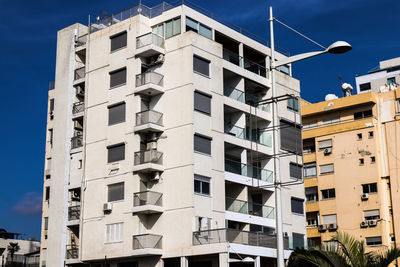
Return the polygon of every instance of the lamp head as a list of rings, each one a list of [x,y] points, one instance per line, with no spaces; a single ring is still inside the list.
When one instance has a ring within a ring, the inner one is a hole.
[[[328,47],[326,51],[333,54],[342,54],[347,52],[351,50],[352,48],[352,46],[348,43],[344,41],[336,41]]]

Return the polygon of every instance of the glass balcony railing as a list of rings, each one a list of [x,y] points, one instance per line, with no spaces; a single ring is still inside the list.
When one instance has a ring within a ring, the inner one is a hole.
[[[144,47],[148,45],[152,45],[152,44],[157,46],[163,48],[163,45],[164,39],[160,36],[156,34],[152,33],[148,33],[141,36],[138,36],[136,39],[136,48],[138,49]]]
[[[224,95],[230,98],[234,99],[243,103],[245,103],[245,94],[244,92],[239,90],[235,88],[225,87],[224,90]]]
[[[161,165],[162,164],[163,154],[162,152],[155,150],[144,150],[146,151],[141,151],[135,152],[134,157],[134,165],[139,165],[149,163],[159,164]]]
[[[74,80],[78,80],[85,77],[85,67],[83,67],[76,69],[74,72]]]
[[[144,73],[143,73],[136,75],[136,87],[138,87],[147,84],[154,84],[159,86],[163,86],[163,78],[164,76],[158,73],[154,72],[146,72]]]
[[[82,135],[78,135],[71,138],[71,148],[73,149],[78,148],[83,146],[83,137]]]
[[[262,76],[268,78],[267,73],[268,73],[266,68],[263,66],[250,60],[246,58],[244,58],[244,67],[245,69],[254,73],[260,76]]]
[[[248,127],[244,128],[227,124],[228,123],[225,123],[224,130],[225,133],[232,135],[238,138],[251,141],[263,145],[270,147],[272,147],[272,132],[268,131],[253,129],[250,135],[250,130]]]
[[[252,178],[271,183],[273,182],[273,172],[268,170],[259,168],[254,166],[247,165],[240,162],[235,161],[227,159],[225,159],[225,171]]]
[[[69,221],[74,220],[79,220],[80,218],[80,205],[75,205],[77,206],[72,206],[68,207],[68,219]]]
[[[148,111],[144,111],[136,113],[136,125],[142,125],[148,123],[153,123],[162,126],[163,124],[163,114],[157,111],[151,110],[146,110]]]
[[[134,235],[133,238],[133,250],[149,248],[158,249],[162,249],[162,237],[161,235],[147,234],[144,234],[140,235]]]
[[[236,53],[229,50],[225,48],[223,48],[223,58],[228,61],[234,64],[254,73],[260,76],[268,78],[268,71],[266,67],[259,64],[247,58],[245,58],[241,56]]]
[[[237,126],[234,126],[227,124],[226,123],[224,129],[225,133],[229,134],[241,139],[246,139],[246,135],[245,129]]]
[[[243,67],[243,57],[240,56],[236,53],[229,50],[225,48],[223,48],[223,59],[228,61],[238,66]]]
[[[226,210],[229,211],[245,214],[262,217],[270,219],[274,219],[275,217],[275,212],[274,207],[266,206],[261,204],[243,201],[232,198],[226,197]]]
[[[140,192],[134,193],[134,207],[147,205],[162,206],[162,193],[150,191],[142,191],[144,192]]]

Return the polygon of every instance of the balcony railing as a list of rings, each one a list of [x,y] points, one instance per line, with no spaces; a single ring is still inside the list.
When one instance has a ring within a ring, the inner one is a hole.
[[[134,193],[134,206],[154,205],[155,206],[162,206],[162,193],[150,191],[144,191],[142,192]]]
[[[164,76],[158,73],[154,72],[147,72],[140,74],[136,75],[136,87],[138,87],[147,84],[154,84],[159,86],[163,86],[163,80]]]
[[[271,183],[273,182],[273,172],[268,170],[259,168],[254,166],[243,164],[240,162],[235,161],[227,159],[225,159],[225,171],[245,176],[263,181]]]
[[[229,134],[241,139],[246,139],[246,135],[245,128],[237,127],[239,126],[234,126],[227,124],[226,123],[224,129],[225,133]]]
[[[138,36],[136,39],[136,48],[138,49],[145,46],[150,45],[152,44],[157,46],[163,48],[163,45],[164,39],[160,36],[156,34],[152,33],[148,33],[141,36]]]
[[[250,131],[249,127],[243,128],[225,123],[225,125],[224,129],[225,133],[235,136],[238,138],[258,143],[259,144],[264,145],[270,147],[272,146],[272,132],[270,131],[260,130],[254,129]]]
[[[224,90],[224,95],[230,98],[234,99],[243,103],[245,103],[245,94],[244,92],[239,90],[235,88],[225,87]]]
[[[271,248],[276,248],[277,242],[276,236],[258,232],[251,232],[225,228],[223,229],[215,229],[211,230],[199,231],[193,233],[193,245],[201,245],[217,243],[228,243],[226,242],[237,244],[256,246]],[[284,237],[284,249],[289,249],[289,242],[287,237]]]
[[[255,61],[249,60],[251,59],[244,58],[236,53],[229,50],[225,48],[223,48],[223,58],[228,61],[234,64],[254,73],[261,76],[268,78],[268,72],[266,67],[254,62]]]
[[[75,136],[71,138],[71,148],[73,149],[78,148],[83,146],[83,136],[81,135],[77,135],[79,136]]]
[[[262,100],[251,94],[246,93],[245,96],[245,103],[249,105],[257,108],[267,112],[270,112],[270,105],[268,104],[260,104],[258,103]]]
[[[134,165],[146,164],[147,163],[162,164],[163,154],[162,152],[155,150],[147,150],[145,151],[141,151],[135,152],[134,157]]]
[[[85,76],[85,67],[83,67],[76,69],[74,72],[74,80],[78,80],[84,78]]]
[[[163,114],[157,111],[151,110],[146,110],[148,111],[144,111],[136,113],[136,126],[148,123],[153,123],[162,126],[163,124]]]
[[[148,234],[145,234],[141,235],[134,235],[133,238],[133,250],[150,248],[157,249],[162,249],[162,236],[160,235]]]
[[[231,51],[225,48],[223,48],[223,59],[224,59],[238,66],[243,67],[243,57],[239,56],[238,54]]]
[[[244,201],[226,197],[226,210],[229,211],[245,214],[257,216],[266,218],[270,219],[274,219],[275,217],[275,212],[274,207],[266,206],[261,204],[249,202]]]
[[[82,35],[77,38],[76,37],[75,46],[78,47],[86,44],[87,40],[87,36],[89,35],[85,34],[83,35]]]
[[[80,113],[84,111],[84,102],[78,102],[73,104],[73,108],[72,113],[75,114]]]
[[[77,259],[79,256],[79,248],[75,245],[67,245],[66,254],[66,258],[69,259]]]
[[[270,105],[268,104],[257,104],[262,100],[255,97],[255,96],[248,93],[246,93],[235,88],[228,87],[224,87],[224,96],[234,99],[243,103],[245,103],[253,107],[255,107],[267,112],[271,111],[270,110]]]
[[[68,219],[69,221],[74,220],[79,220],[80,216],[80,205],[75,205],[77,206],[72,206],[68,207]]]

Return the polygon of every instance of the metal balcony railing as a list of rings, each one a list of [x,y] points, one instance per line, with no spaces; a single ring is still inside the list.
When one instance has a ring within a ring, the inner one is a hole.
[[[68,219],[69,221],[74,220],[79,220],[80,218],[80,205],[75,205],[77,206],[72,206],[68,207]]]
[[[270,219],[274,219],[275,217],[275,212],[274,207],[266,206],[261,204],[243,201],[228,197],[226,197],[226,210],[229,211],[245,214],[257,216],[266,218]]]
[[[78,47],[86,44],[87,40],[87,36],[89,35],[85,34],[83,35],[82,35],[76,38],[75,43],[75,47]]]
[[[77,135],[79,136],[75,136],[71,138],[71,148],[73,149],[78,148],[83,146],[83,136],[81,135]]]
[[[162,164],[163,154],[162,152],[155,150],[147,150],[145,151],[141,151],[135,152],[134,157],[134,165],[137,165],[149,163]]]
[[[134,193],[134,207],[138,206],[151,205],[158,206],[162,206],[162,193],[150,191],[142,191],[144,192],[140,192]]]
[[[156,34],[152,33],[148,33],[137,37],[136,40],[136,48],[138,49],[145,46],[150,45],[152,44],[157,46],[163,48],[164,38]]]
[[[217,229],[201,231],[193,232],[193,245],[201,245],[217,243],[232,243],[245,245],[266,247],[269,248],[276,248],[277,240],[275,235],[270,235],[265,233],[257,232],[251,232],[232,229],[222,228],[224,229]],[[287,237],[284,237],[284,249],[289,249],[289,241]]]
[[[67,245],[66,254],[66,258],[69,259],[77,259],[79,256],[79,248],[75,245]]]
[[[158,249],[162,249],[162,237],[161,235],[147,234],[144,234],[140,235],[134,235],[133,238],[133,250],[149,248]]]
[[[162,126],[163,124],[163,114],[157,111],[151,110],[146,110],[148,111],[144,111],[136,113],[136,126],[148,123],[153,123]]]
[[[158,73],[154,72],[147,72],[140,74],[136,75],[136,87],[138,87],[147,84],[154,84],[159,86],[163,86],[163,80],[164,76]]]
[[[85,77],[85,67],[83,67],[76,69],[74,72],[74,80],[78,80]]]
[[[243,164],[243,163],[227,159],[225,159],[225,171],[245,176],[263,181],[272,183],[273,181],[273,172],[268,170],[259,168],[254,166]]]
[[[77,102],[73,104],[72,114],[73,113],[74,114],[80,113],[84,111],[84,102]]]
[[[266,67],[263,66],[256,63],[249,59],[245,58],[244,59],[244,67],[245,69],[250,71],[258,75],[268,78],[267,73],[268,73]]]

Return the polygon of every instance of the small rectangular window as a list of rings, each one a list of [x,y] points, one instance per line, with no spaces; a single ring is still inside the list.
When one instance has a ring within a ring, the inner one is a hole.
[[[372,117],[372,110],[365,110],[367,111],[358,112],[354,113],[354,120],[362,119]]]
[[[193,31],[197,33],[198,33],[198,22],[188,17],[186,17],[186,31]]]
[[[299,111],[299,100],[297,98],[293,97],[294,98],[289,98],[287,101],[287,109],[297,112]]]
[[[292,213],[303,214],[304,214],[304,209],[303,204],[304,200],[302,199],[292,197],[291,200],[291,209]]]
[[[324,190],[321,190],[322,199],[330,199],[335,198],[335,189],[328,189]]]
[[[199,73],[208,77],[209,77],[209,69],[210,61],[201,57],[194,55],[193,58],[193,68],[194,72]]]
[[[302,180],[302,170],[303,166],[301,164],[297,164],[293,162],[290,162],[289,166],[290,172],[290,177],[298,180]]]
[[[364,83],[359,85],[360,91],[363,92],[363,91],[367,91],[371,90],[371,84],[369,81],[368,83]]]
[[[374,137],[374,133],[375,132],[372,131],[368,132],[368,136],[369,138],[373,138]]]
[[[48,217],[44,217],[44,230],[48,230]]]
[[[395,77],[390,77],[392,78],[387,78],[387,84],[389,85],[396,84],[396,80]]]
[[[207,26],[200,23],[199,26],[199,34],[207,38],[212,39],[212,29]]]
[[[49,108],[50,120],[53,120],[54,118],[54,98],[52,98],[51,100],[50,98]]]
[[[304,234],[294,233],[293,231],[292,235],[293,243],[293,249],[300,248],[304,248]]]
[[[304,176],[305,178],[309,177],[313,177],[317,176],[317,172],[316,163],[314,162],[310,163],[308,163],[304,164]]]
[[[119,183],[113,184],[108,185],[108,202],[118,201],[120,200],[124,200],[124,182]]]
[[[380,213],[379,209],[374,209],[376,210],[370,210],[364,211],[364,219],[367,220],[376,220],[380,219]]]
[[[362,133],[358,133],[357,136],[357,140],[362,140]]]
[[[122,103],[119,103],[108,107],[109,114],[108,121],[109,119],[108,125],[112,125],[117,124],[123,122],[125,122],[125,116],[126,110],[125,112],[126,106],[125,102]]]
[[[48,201],[49,201],[50,197],[50,188],[48,185],[45,189],[45,200]]]
[[[314,186],[316,187],[306,187],[305,190],[306,201],[309,203],[313,202],[317,202],[319,200],[318,195],[318,187]]]
[[[330,139],[326,140],[318,141],[318,147],[320,151],[323,150],[324,150],[328,148],[332,148],[332,139]]]
[[[123,223],[117,223],[113,224],[107,224],[106,227],[106,243],[108,243],[119,242],[123,240]]]
[[[197,193],[205,195],[210,195],[210,178],[204,176],[194,174],[194,192]]]
[[[323,174],[329,174],[334,173],[334,164],[327,164],[323,165],[320,165],[320,172],[321,176]]]
[[[364,158],[360,158],[359,161],[359,165],[364,165]]]
[[[377,193],[377,183],[371,183],[369,184],[364,184],[362,185],[362,189],[363,193]]]
[[[366,237],[366,244],[367,246],[382,245],[382,239],[379,235],[378,237]]]
[[[295,153],[300,154],[302,153],[302,143],[301,126],[290,121],[285,120],[281,119],[280,122],[279,133],[280,131],[280,145],[281,149]]]
[[[372,163],[372,164],[376,162],[375,156],[371,156],[373,157],[370,157],[370,163]]]
[[[206,94],[198,91],[195,91],[194,94],[194,110],[199,111],[206,114],[211,115],[211,95]]]
[[[127,46],[127,32],[124,32],[117,34],[110,37],[111,45],[111,52],[112,52],[119,49],[123,48]]]
[[[212,138],[203,135],[197,134],[195,134],[194,137],[194,151],[202,153],[209,155],[211,155],[211,144]]]
[[[82,169],[83,162],[81,158],[78,162],[78,169]]]
[[[125,144],[119,144],[115,145],[107,147],[108,151],[108,163],[116,162],[117,161],[124,160],[125,158]]]
[[[337,216],[336,214],[333,214],[329,215],[322,215],[322,222],[324,225],[331,224],[337,224]]]
[[[110,88],[111,88],[125,84],[126,84],[126,68],[124,68],[110,72]]]

